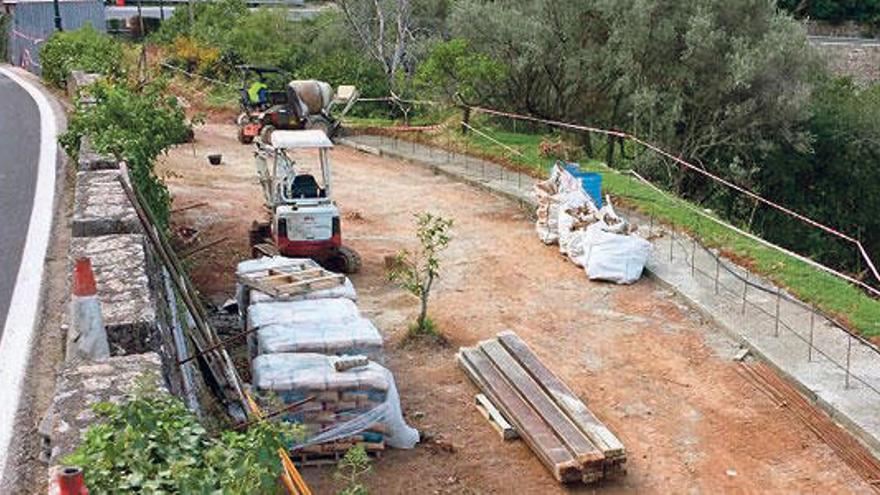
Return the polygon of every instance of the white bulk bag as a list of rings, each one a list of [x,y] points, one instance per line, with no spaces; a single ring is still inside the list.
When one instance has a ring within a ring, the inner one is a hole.
[[[621,235],[609,232],[604,229],[613,228],[600,221],[589,226],[581,235],[581,240],[584,250],[583,260],[586,273],[590,280],[605,280],[621,284],[631,284],[638,280],[650,255],[651,245],[648,241],[636,235]]]

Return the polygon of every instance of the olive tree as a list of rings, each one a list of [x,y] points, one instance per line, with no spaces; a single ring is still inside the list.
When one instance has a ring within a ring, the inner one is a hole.
[[[420,245],[416,251],[402,250],[396,256],[388,274],[390,280],[400,283],[404,289],[420,299],[420,310],[417,320],[411,330],[411,335],[431,335],[435,333],[434,326],[427,314],[428,308],[428,300],[435,281],[440,276],[440,253],[446,249],[452,238],[450,231],[454,221],[426,212],[416,213],[417,237]]]

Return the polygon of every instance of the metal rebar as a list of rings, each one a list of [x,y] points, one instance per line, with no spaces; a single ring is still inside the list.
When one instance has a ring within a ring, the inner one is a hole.
[[[776,310],[775,313],[775,329],[774,336],[779,337],[780,314],[781,294],[781,289],[777,288]]]
[[[695,277],[696,263],[696,238],[695,235],[692,239],[692,245],[691,268],[691,273],[692,277]]]
[[[748,278],[748,273],[746,270],[744,281],[744,286],[742,300],[742,308],[741,312],[743,316],[746,314],[747,304],[747,300]]]
[[[649,237],[653,237],[654,218],[655,214],[654,213],[654,209],[652,208],[650,217],[649,232]]]
[[[812,361],[813,340],[814,328],[815,312],[811,307],[810,316],[810,323],[808,353],[808,362]]]
[[[720,257],[717,255],[715,255],[716,266],[715,275],[715,294],[717,295],[719,292],[719,288],[720,266]]]
[[[847,340],[847,345],[846,366],[846,370],[845,387],[847,390],[850,386],[850,361],[851,357],[852,337],[848,335]]]
[[[522,173],[521,171],[517,173],[518,177],[518,190],[521,190],[522,188]]]
[[[673,252],[674,248],[675,236],[675,227],[674,223],[672,224],[671,225],[671,230],[670,251],[670,262],[673,262],[674,256]]]

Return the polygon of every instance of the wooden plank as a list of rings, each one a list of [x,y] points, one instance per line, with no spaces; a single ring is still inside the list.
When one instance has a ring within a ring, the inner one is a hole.
[[[576,459],[581,465],[585,474],[589,472],[601,476],[604,462],[604,455],[553,401],[496,339],[481,342],[479,347],[495,365],[501,373],[518,392],[534,409],[550,427],[572,453]]]
[[[528,346],[514,332],[503,332],[498,335],[498,341],[519,363],[526,370],[554,401],[604,454],[609,459],[625,458],[625,449],[621,442],[587,407],[568,386],[545,366]]]
[[[478,411],[490,424],[499,434],[503,440],[507,441],[516,439],[519,437],[516,430],[506,419],[488,398],[484,394],[480,393],[475,395],[475,406]]]
[[[558,481],[563,482],[579,481],[582,477],[579,465],[572,455],[538,414],[516,392],[507,382],[490,360],[477,348],[461,348],[458,355],[459,363],[468,375],[505,415],[517,429],[520,435],[536,455]]]

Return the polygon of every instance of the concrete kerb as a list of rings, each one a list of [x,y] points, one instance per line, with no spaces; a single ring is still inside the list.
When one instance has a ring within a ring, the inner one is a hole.
[[[812,390],[780,366],[758,347],[744,337],[731,325],[687,292],[680,289],[678,285],[662,277],[658,273],[646,266],[644,271],[645,275],[683,298],[691,308],[695,310],[704,318],[723,331],[726,336],[748,350],[754,358],[767,364],[800,392],[811,402],[822,410],[833,420],[852,434],[876,456],[880,458],[880,441],[848,416],[820,397]]]
[[[645,269],[646,276],[658,281],[665,287],[683,297],[687,304],[697,311],[706,319],[722,330],[724,334],[748,350],[755,358],[765,362],[778,372],[786,381],[794,386],[813,403],[827,414],[835,421],[850,432],[876,455],[880,454],[880,438],[872,434],[842,410],[824,399],[792,373],[786,370],[761,349],[760,345],[750,341],[748,336],[738,330],[735,324],[718,315],[715,311],[675,283],[672,276],[668,279],[651,267],[651,261]],[[340,139],[340,144],[347,145],[357,150],[379,156],[385,156],[406,162],[428,167],[437,173],[441,173],[455,180],[475,186],[485,191],[513,200],[523,209],[531,209],[530,213],[533,217],[535,202],[511,192],[494,188],[491,183],[480,181],[430,162],[421,160],[397,151],[363,144],[350,139]]]

